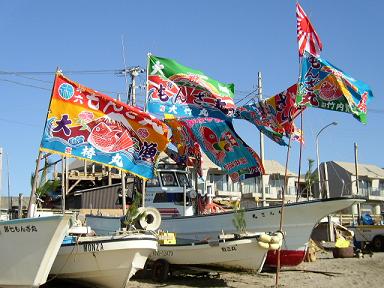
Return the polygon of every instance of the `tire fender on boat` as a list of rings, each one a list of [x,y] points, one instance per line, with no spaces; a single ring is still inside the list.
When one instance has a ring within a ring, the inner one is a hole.
[[[160,226],[161,222],[161,215],[159,211],[156,208],[152,207],[140,207],[139,209],[139,213],[144,213],[144,216],[139,219],[138,223],[141,229],[149,231],[153,231],[157,230]]]

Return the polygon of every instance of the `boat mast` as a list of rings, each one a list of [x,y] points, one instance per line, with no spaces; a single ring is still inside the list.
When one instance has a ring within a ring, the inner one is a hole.
[[[264,134],[260,131],[260,155],[261,162],[264,168]],[[261,72],[258,72],[258,100],[261,102],[263,98],[262,93],[262,77]],[[266,206],[266,202],[265,189],[264,175],[261,175],[261,179],[262,197],[262,205],[263,207]]]
[[[281,197],[282,197],[281,201],[280,220],[279,230],[282,234],[283,229],[284,213],[285,198],[285,194],[287,189],[288,181],[288,164],[290,155],[291,139],[291,135],[289,135],[289,139],[287,151],[285,167],[284,184]],[[281,256],[281,245],[278,249],[277,254],[277,265],[276,270],[275,287],[279,287],[279,274],[281,266],[280,260]],[[284,233],[283,236],[284,238]]]
[[[36,192],[38,177],[40,162],[42,158],[42,152],[40,149],[38,155],[36,162],[36,165],[34,175],[32,186],[31,193],[29,201],[28,210],[28,218],[32,218],[34,213],[34,209],[36,209],[32,206],[36,204]]]

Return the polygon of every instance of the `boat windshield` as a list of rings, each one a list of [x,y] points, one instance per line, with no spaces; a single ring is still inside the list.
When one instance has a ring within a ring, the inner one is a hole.
[[[186,173],[178,172],[176,172],[176,173],[180,186],[184,187],[185,184],[187,188],[191,188],[191,183],[190,183]]]
[[[161,172],[160,175],[163,187],[169,186],[173,187],[177,187],[178,185],[174,172]]]

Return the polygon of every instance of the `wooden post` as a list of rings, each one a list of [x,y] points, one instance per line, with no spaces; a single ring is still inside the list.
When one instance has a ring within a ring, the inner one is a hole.
[[[126,180],[126,173],[122,171],[121,175],[121,179],[122,197],[122,205],[123,215],[126,215],[127,211],[126,206]]]
[[[62,202],[61,204],[63,215],[65,212],[65,207],[66,189],[66,176],[65,171],[66,171],[65,167],[66,157],[64,156],[62,156],[62,164],[61,183],[62,193],[61,197]]]
[[[87,160],[84,160],[84,177],[87,177]]]
[[[66,179],[65,186],[65,195],[69,194],[68,193],[69,187],[69,159],[66,155],[65,160],[65,181]]]
[[[112,181],[111,168],[110,166],[107,167],[108,175],[108,184],[109,186],[112,185]]]
[[[184,215],[182,216],[186,216],[186,185],[184,182],[183,191],[183,203]]]
[[[142,181],[142,207],[145,207],[145,193],[146,185],[146,181],[144,178]]]
[[[39,168],[42,155],[42,151],[39,150],[38,158],[37,158],[34,176],[34,180],[32,184],[31,194],[30,197],[28,207],[28,218],[29,218],[33,217],[33,213],[32,209],[34,210],[33,204],[35,204],[36,200],[36,195],[35,195],[37,187],[38,175]]]
[[[54,164],[53,175],[55,181],[57,178],[57,162],[55,162]]]
[[[289,137],[288,147],[287,152],[285,167],[284,186],[284,188],[282,192],[282,203],[280,213],[280,223],[279,230],[282,234],[283,228],[284,211],[285,197],[285,192],[287,189],[288,176],[287,178],[288,164],[290,151],[291,141],[291,137]],[[280,246],[277,252],[277,263],[276,272],[275,287],[278,287],[279,274],[280,268],[281,247]]]
[[[358,146],[356,142],[355,141],[354,146],[355,170],[356,182],[356,193],[358,196],[359,192],[358,173]],[[360,203],[357,203],[357,208],[358,216],[357,221],[358,225],[360,225],[361,211]]]
[[[194,170],[195,172],[195,180],[194,178],[195,186],[195,190],[196,196],[195,200],[199,199],[198,198],[198,176],[197,169],[196,166]],[[193,203],[193,202],[195,203],[194,208],[194,213],[198,214],[198,204],[197,206],[198,202],[196,201],[191,202]]]
[[[23,215],[22,210],[23,209],[22,206],[23,194],[21,193],[19,193],[18,204],[18,217],[19,219],[23,218],[22,215]]]
[[[326,198],[329,199],[330,197],[330,192],[328,175],[327,162],[324,162],[324,177],[326,192]],[[329,238],[327,239],[331,242],[335,240],[334,234],[333,231],[333,226],[330,215],[327,216],[328,222],[328,232]]]

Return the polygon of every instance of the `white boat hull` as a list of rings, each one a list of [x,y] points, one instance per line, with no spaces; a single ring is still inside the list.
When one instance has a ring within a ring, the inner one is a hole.
[[[287,262],[282,259],[283,266],[293,266],[299,264],[303,259],[311,233],[315,225],[319,220],[333,212],[341,210],[364,200],[347,198],[338,198],[314,201],[286,204],[284,209],[283,230],[286,234],[282,247],[282,255],[288,256]],[[234,216],[234,212],[225,212],[227,213],[205,215],[199,216],[163,219],[160,228],[166,231],[172,231],[176,232],[178,238],[199,240],[204,239],[214,239],[222,230],[226,233],[232,233],[237,231],[232,223]],[[281,205],[274,207],[267,207],[248,209],[244,211],[244,218],[246,222],[246,229],[250,232],[275,231],[279,230],[280,224],[280,215]],[[274,265],[274,257],[270,254],[271,257],[267,258],[267,265]]]
[[[295,266],[302,262],[305,255],[306,248],[313,228],[318,221],[329,214],[346,208],[356,203],[364,202],[365,200],[349,198],[334,198],[329,199],[292,203],[286,204],[284,209],[283,230],[286,234],[283,242],[281,254],[282,255],[281,266]],[[218,234],[223,231],[226,233],[236,233],[236,229],[233,224],[234,212],[227,212],[223,213],[183,217],[163,218],[160,227],[162,230],[176,233],[178,239],[198,240],[216,239]],[[246,228],[248,232],[273,232],[279,230],[280,224],[280,214],[281,206],[270,206],[244,210],[244,218],[246,222]],[[119,219],[110,217],[108,225],[108,218],[102,217],[87,217],[88,223],[98,222],[100,218],[104,218],[104,227],[100,228],[104,231],[108,231],[108,226],[112,227],[116,226]],[[271,266],[275,265],[276,259],[276,254],[269,252],[267,257],[266,264]],[[92,226],[97,233],[98,226]]]
[[[47,277],[64,237],[68,230],[70,215],[53,216],[36,218],[28,218],[3,221],[0,222],[0,287],[38,287],[46,282]]]
[[[268,249],[261,247],[258,243],[257,236],[251,236],[247,237],[243,237],[240,239],[229,239],[217,241],[212,241],[181,245],[160,245],[158,251],[154,251],[149,258],[151,261],[155,261],[162,258],[171,264],[182,265],[211,265],[243,269],[252,270],[260,272],[264,263]]]
[[[115,236],[104,236],[80,237],[77,243],[63,244],[59,251],[51,270],[51,274],[59,278],[79,281],[99,287],[120,288],[125,287],[128,281],[138,270],[143,268],[148,257],[153,251],[157,250],[157,238],[149,234],[130,233],[130,234]]]

